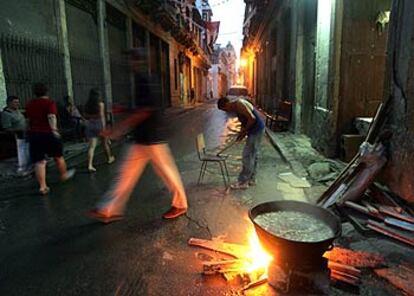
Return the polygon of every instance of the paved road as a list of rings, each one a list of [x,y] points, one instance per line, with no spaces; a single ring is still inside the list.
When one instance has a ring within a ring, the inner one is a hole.
[[[35,180],[22,181],[18,183],[2,184],[0,200],[0,295],[197,295],[239,295],[236,285],[231,285],[216,277],[208,278],[201,276],[201,260],[218,254],[187,246],[189,237],[208,238],[220,238],[229,242],[246,243],[252,227],[246,215],[250,205],[269,200],[300,198],[312,201],[312,190],[306,193],[305,197],[285,191],[288,185],[279,186],[278,173],[290,171],[266,139],[263,144],[262,155],[259,162],[258,185],[245,191],[225,193],[218,168],[210,166],[203,186],[196,186],[200,165],[195,152],[195,136],[204,131],[208,146],[215,147],[223,144],[233,129],[233,123],[211,103],[171,118],[170,126],[171,146],[186,187],[190,208],[186,216],[173,221],[163,221],[160,216],[170,206],[170,196],[151,168],[147,169],[133,193],[128,208],[126,219],[118,223],[103,225],[87,218],[84,213],[90,209],[108,186],[116,172],[117,165],[99,165],[97,174],[89,175],[84,168],[85,163],[81,163],[79,171],[74,180],[65,184],[59,184],[52,169],[50,176],[51,194],[46,197],[37,196]],[[239,170],[242,145],[235,145],[230,151],[229,167],[232,177],[236,177]],[[399,295],[381,286],[380,294],[376,285],[363,284],[361,295]],[[266,284],[249,292],[245,295],[277,295]],[[343,238],[346,243],[367,244],[365,237]],[[333,290],[333,295],[356,295],[340,290]],[[124,147],[120,147],[117,152],[120,161]],[[384,245],[388,250],[397,250]],[[368,240],[369,248],[374,244]]]
[[[187,216],[174,221],[163,221],[160,216],[170,205],[169,193],[148,167],[134,192],[128,207],[127,217],[124,221],[105,226],[88,219],[84,214],[104,192],[116,171],[116,165],[99,165],[97,174],[89,175],[81,168],[73,181],[65,184],[59,184],[52,169],[50,176],[51,194],[46,197],[36,196],[36,183],[32,180],[6,186],[0,199],[0,295],[221,295],[229,289],[220,281],[207,284],[199,273],[201,266],[197,256],[197,250],[188,247],[186,243],[189,237],[208,237],[222,235],[245,238],[245,231],[242,227],[232,230],[227,229],[230,225],[229,221],[246,224],[239,205],[229,196],[225,196],[219,173],[212,168],[213,173],[207,176],[205,186],[195,187],[200,165],[195,154],[195,137],[200,131],[205,133],[207,142],[212,148],[224,142],[226,115],[210,104],[182,114],[172,119],[170,127],[171,145],[187,189],[191,208]],[[240,162],[236,160],[231,168],[235,174]],[[119,160],[122,156],[123,146],[117,153]]]

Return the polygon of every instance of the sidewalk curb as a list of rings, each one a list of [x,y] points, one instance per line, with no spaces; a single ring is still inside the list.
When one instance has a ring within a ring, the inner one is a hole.
[[[308,177],[308,173],[306,169],[303,167],[302,163],[297,160],[296,159],[292,153],[290,153],[289,148],[284,145],[282,141],[277,139],[277,135],[266,127],[265,131],[273,147],[278,151],[282,158],[290,167],[297,176],[302,177]]]

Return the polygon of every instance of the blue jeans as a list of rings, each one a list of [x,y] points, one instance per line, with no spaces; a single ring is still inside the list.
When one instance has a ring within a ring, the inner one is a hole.
[[[257,164],[259,150],[264,133],[264,128],[256,133],[248,135],[243,151],[242,156],[243,157],[242,162],[242,170],[238,177],[238,181],[242,183],[247,182],[251,180],[253,181],[255,180]]]

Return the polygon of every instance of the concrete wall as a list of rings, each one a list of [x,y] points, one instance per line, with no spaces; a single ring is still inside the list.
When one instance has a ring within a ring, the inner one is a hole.
[[[38,0],[34,1],[26,0],[15,0],[11,1],[0,1],[0,33],[7,33],[11,34],[29,36],[34,39],[40,39],[42,40],[47,39],[57,42],[57,22],[55,16],[55,10],[57,4],[55,0]]]
[[[299,133],[302,132],[311,136],[312,114],[315,98],[315,54],[317,26],[317,0],[308,0],[306,1],[298,0],[297,33],[296,85],[295,118],[295,132]]]
[[[338,97],[337,90],[340,76],[339,65],[341,50],[342,20],[343,5],[342,0],[318,0],[317,21],[316,53],[315,62],[315,93],[312,118],[311,133],[312,146],[328,156],[332,157],[336,155],[337,149],[337,136],[336,131],[337,127],[338,101]]]
[[[392,7],[392,14],[390,26],[390,36],[387,61],[387,92],[393,96],[393,100],[391,118],[388,128],[394,133],[389,147],[390,151],[390,159],[382,177],[383,181],[396,193],[408,201],[414,204],[414,112],[414,5],[414,1],[408,0],[395,0]]]
[[[66,13],[68,30],[69,50],[70,51],[74,93],[74,99],[77,104],[84,105],[88,98],[89,92],[91,88],[98,88],[103,92],[104,88],[103,81],[103,66],[100,54],[98,31],[98,26],[92,14],[82,10],[66,2]]]
[[[44,44],[48,44],[52,48],[57,47],[59,43],[58,15],[58,2],[54,0],[41,0],[37,1],[19,0],[13,1],[0,1],[0,35],[10,36],[17,37],[15,36],[23,37],[27,40],[36,41],[40,41]],[[17,95],[21,97],[23,104],[31,97],[31,85],[32,81],[28,81],[23,90],[17,93],[15,85],[10,89],[6,84],[5,72],[17,65],[8,65],[7,60],[1,63],[2,57],[0,57],[0,62],[3,67],[0,67],[0,107],[4,107],[6,95]],[[62,91],[54,89],[50,92],[54,96]],[[20,42],[20,50],[22,50],[22,42]],[[3,51],[3,58],[7,52]],[[16,58],[20,54],[13,54]],[[29,62],[26,60],[26,67]],[[30,76],[37,76],[32,73]],[[9,48],[9,52],[14,50]],[[22,78],[22,72],[19,77]],[[6,88],[9,88],[9,94]],[[61,69],[53,69],[57,71]],[[17,79],[15,76],[13,79]],[[22,80],[25,80],[25,76]]]

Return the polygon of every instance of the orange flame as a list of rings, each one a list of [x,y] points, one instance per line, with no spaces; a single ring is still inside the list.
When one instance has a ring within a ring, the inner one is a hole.
[[[259,240],[254,228],[251,228],[248,236],[249,242],[249,246],[250,250],[246,255],[246,263],[245,270],[250,273],[258,270],[262,268],[265,272],[263,276],[267,276],[267,270],[270,263],[274,258],[268,254],[262,247]]]

